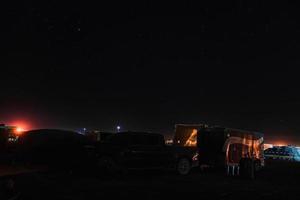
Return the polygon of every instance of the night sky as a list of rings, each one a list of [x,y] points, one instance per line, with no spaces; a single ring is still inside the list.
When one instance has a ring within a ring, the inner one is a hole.
[[[265,133],[267,141],[284,142],[300,145],[300,111],[299,74],[297,70],[300,63],[300,23],[297,6],[283,2],[249,1],[231,1],[204,3],[196,1],[173,2],[168,4],[154,3],[149,1],[97,3],[97,4],[54,1],[26,1],[24,4],[13,2],[5,7],[2,28],[5,27],[1,45],[3,50],[1,62],[0,122],[10,123],[19,122],[27,124],[28,128],[43,128],[48,127],[72,129],[87,128],[96,128],[102,130],[113,130],[119,124],[123,130],[139,130],[159,132],[171,136],[175,123],[207,123],[215,125],[260,131]]]

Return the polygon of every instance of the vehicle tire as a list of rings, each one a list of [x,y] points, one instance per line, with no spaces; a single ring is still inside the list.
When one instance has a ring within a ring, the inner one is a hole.
[[[178,174],[182,175],[186,175],[189,174],[189,173],[191,169],[191,164],[189,160],[190,159],[184,158],[180,158],[177,163],[177,165],[176,169],[178,173]]]

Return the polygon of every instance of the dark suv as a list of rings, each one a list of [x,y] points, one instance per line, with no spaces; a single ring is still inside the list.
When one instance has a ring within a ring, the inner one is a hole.
[[[117,133],[109,137],[106,142],[98,144],[96,148],[99,166],[109,171],[119,171],[131,169],[176,169],[181,174],[188,174],[190,170],[195,164],[195,160],[191,159],[195,154],[185,150],[165,145],[164,137],[160,134],[137,132],[123,132],[121,133]]]
[[[32,164],[40,164],[45,165],[49,167],[68,168],[73,168],[84,167],[92,164],[95,157],[94,154],[94,150],[89,149],[89,143],[88,139],[84,136],[75,132],[62,130],[48,129],[40,129],[26,132],[19,138],[17,152],[18,157],[18,161],[20,161]]]

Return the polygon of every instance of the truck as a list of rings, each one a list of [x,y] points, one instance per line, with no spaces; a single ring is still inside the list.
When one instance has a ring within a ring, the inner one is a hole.
[[[228,170],[231,168],[235,168],[239,169],[240,164],[242,160],[247,158],[252,160],[254,164],[254,169],[257,171],[264,166],[264,139],[263,134],[258,132],[213,126],[202,124],[176,124],[175,133],[173,141],[176,146],[197,148],[198,160],[200,168],[210,167],[217,168],[227,168]]]
[[[175,170],[182,175],[187,175],[193,167],[198,165],[196,149],[176,146],[169,146],[165,144],[164,136],[162,134],[143,132],[120,132],[112,135],[106,140],[96,145],[97,159],[98,166],[103,170],[111,173],[126,172],[129,170],[150,169],[160,169]]]

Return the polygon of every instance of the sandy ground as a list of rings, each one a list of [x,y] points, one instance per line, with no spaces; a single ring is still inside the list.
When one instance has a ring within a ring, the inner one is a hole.
[[[70,174],[54,173],[42,174],[38,173],[23,175],[15,178],[17,191],[20,195],[20,199],[76,199],[148,199],[167,199],[165,198],[178,199],[194,198],[201,199],[294,199],[298,199],[300,192],[298,180],[300,180],[300,163],[276,162],[270,162],[263,171],[258,174],[256,180],[245,180],[235,177],[227,177],[221,172],[212,172],[202,173],[195,171],[187,176],[179,176],[171,172],[153,171],[141,172],[134,172],[124,177],[109,177],[101,175],[97,175],[93,172],[81,174],[77,173]]]

